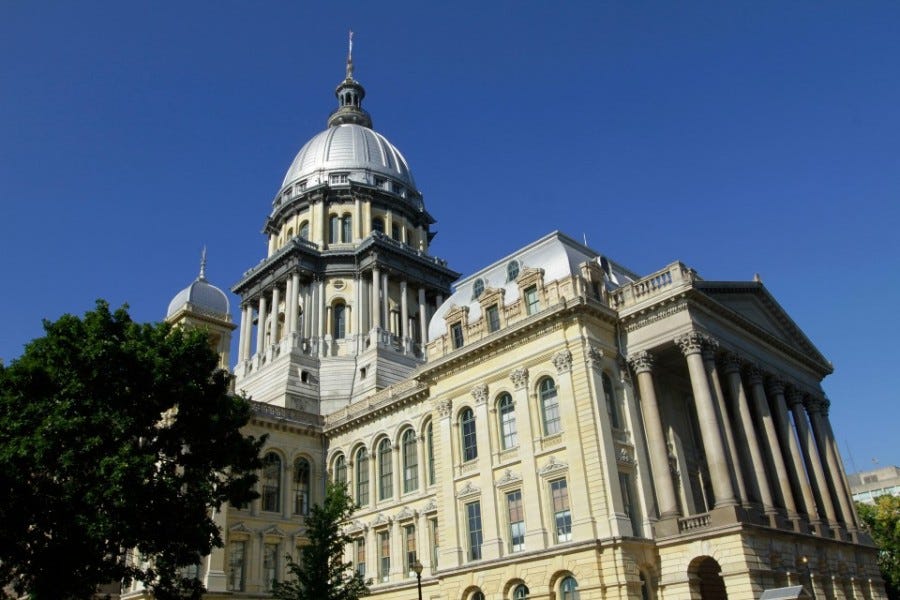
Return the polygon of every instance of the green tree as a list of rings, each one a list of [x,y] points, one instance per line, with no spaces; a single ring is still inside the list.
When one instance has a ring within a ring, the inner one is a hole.
[[[352,569],[352,563],[343,561],[344,546],[351,542],[351,537],[342,530],[342,524],[349,520],[356,508],[344,485],[328,483],[324,504],[314,505],[305,521],[308,544],[301,547],[299,564],[288,555],[288,569],[295,579],[284,582],[275,582],[273,587],[274,597],[283,600],[354,600],[370,594],[361,574]]]
[[[0,371],[0,584],[35,600],[89,598],[101,583],[141,580],[160,598],[198,598],[203,591],[199,581],[182,575],[186,569],[223,542],[210,513],[224,502],[241,505],[255,497],[254,486],[262,441],[244,436],[239,430],[250,419],[250,402],[229,393],[229,374],[217,368],[217,360],[203,331],[187,331],[164,324],[134,324],[124,307],[112,313],[106,303],[98,300],[96,308],[81,318],[70,315],[44,324],[45,336],[28,343],[22,356]]]
[[[858,514],[879,549],[879,566],[886,583],[888,597],[892,600],[900,600],[900,496],[884,495],[875,499],[875,504],[857,503]]]

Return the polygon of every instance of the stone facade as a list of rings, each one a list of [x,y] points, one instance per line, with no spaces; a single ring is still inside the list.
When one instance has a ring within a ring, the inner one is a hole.
[[[775,586],[804,585],[819,598],[874,600],[885,597],[871,541],[860,531],[820,383],[833,369],[759,281],[714,283],[679,262],[642,277],[560,233],[550,234],[450,286],[458,275],[428,253],[430,220],[400,154],[382,137],[366,137],[372,119],[361,109],[362,88],[349,73],[336,92],[341,103],[328,128],[299,153],[266,223],[270,254],[232,288],[242,299],[235,388],[253,396],[255,414],[247,432],[269,434],[258,500],[246,509],[225,508],[218,516],[227,541],[200,568],[211,597],[266,598],[269,579],[284,577],[282,557],[304,543],[304,515],[310,504],[321,500],[327,478],[344,481],[360,506],[347,530],[355,537],[345,556],[370,579],[375,599],[414,598],[418,581],[410,566],[419,560],[423,598],[465,600],[535,598],[750,599]],[[368,154],[332,161],[342,134],[372,145]]]

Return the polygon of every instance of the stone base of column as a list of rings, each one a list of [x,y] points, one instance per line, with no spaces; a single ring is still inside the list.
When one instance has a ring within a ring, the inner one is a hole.
[[[744,509],[738,504],[730,505],[717,507],[710,511],[710,525],[714,527],[724,525],[728,525],[747,520],[747,515]]]
[[[679,522],[679,517],[676,513],[676,515],[662,517],[652,525],[653,531],[656,538],[672,536],[680,533]]]
[[[821,521],[811,521],[810,526],[814,534],[823,537],[830,537],[830,530],[827,524]]]
[[[205,586],[209,592],[226,592],[227,582],[226,574],[222,571],[214,570],[210,570],[206,579]]]
[[[809,533],[810,531],[808,524],[797,514],[789,514],[786,518],[789,523],[792,530],[799,533]]]

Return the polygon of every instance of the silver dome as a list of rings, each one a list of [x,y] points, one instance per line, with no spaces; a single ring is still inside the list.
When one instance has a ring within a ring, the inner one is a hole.
[[[206,257],[206,251],[204,247],[201,263],[200,272],[196,280],[177,294],[171,301],[168,307],[166,318],[170,318],[189,305],[191,309],[197,312],[218,317],[225,320],[230,320],[230,310],[227,296],[222,290],[208,282],[205,277]]]
[[[315,136],[304,145],[296,156],[283,181],[282,188],[305,179],[309,187],[322,183],[328,183],[330,172],[348,173],[349,179],[375,185],[375,176],[380,176],[396,182],[417,193],[413,177],[406,160],[397,148],[382,135],[367,127],[355,124],[344,123],[330,127]]]

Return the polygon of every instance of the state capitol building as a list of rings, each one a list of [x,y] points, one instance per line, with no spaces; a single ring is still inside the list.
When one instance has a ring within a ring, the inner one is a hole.
[[[216,516],[225,540],[198,568],[210,598],[268,598],[272,582],[285,577],[284,556],[305,543],[304,515],[323,498],[326,479],[345,482],[359,507],[347,529],[354,538],[345,555],[369,581],[374,599],[415,599],[418,581],[411,565],[420,561],[423,599],[460,600],[578,599],[685,600],[756,599],[767,589],[803,585],[796,598],[871,600],[885,598],[872,541],[861,531],[828,415],[829,405],[820,384],[833,368],[760,281],[708,281],[688,265],[675,261],[650,274],[638,274],[556,231],[464,277],[428,251],[434,223],[403,154],[375,129],[363,105],[365,93],[348,58],[346,78],[336,87],[337,108],[293,160],[264,220],[269,252],[231,288],[239,300],[239,327],[231,319],[228,296],[201,276],[171,301],[168,321],[208,328],[226,369],[233,365],[236,390],[252,397],[254,414],[246,433],[268,434],[257,499],[244,509],[225,507]],[[144,592],[132,588],[122,597],[139,598]],[[229,356],[234,333],[238,356]]]

